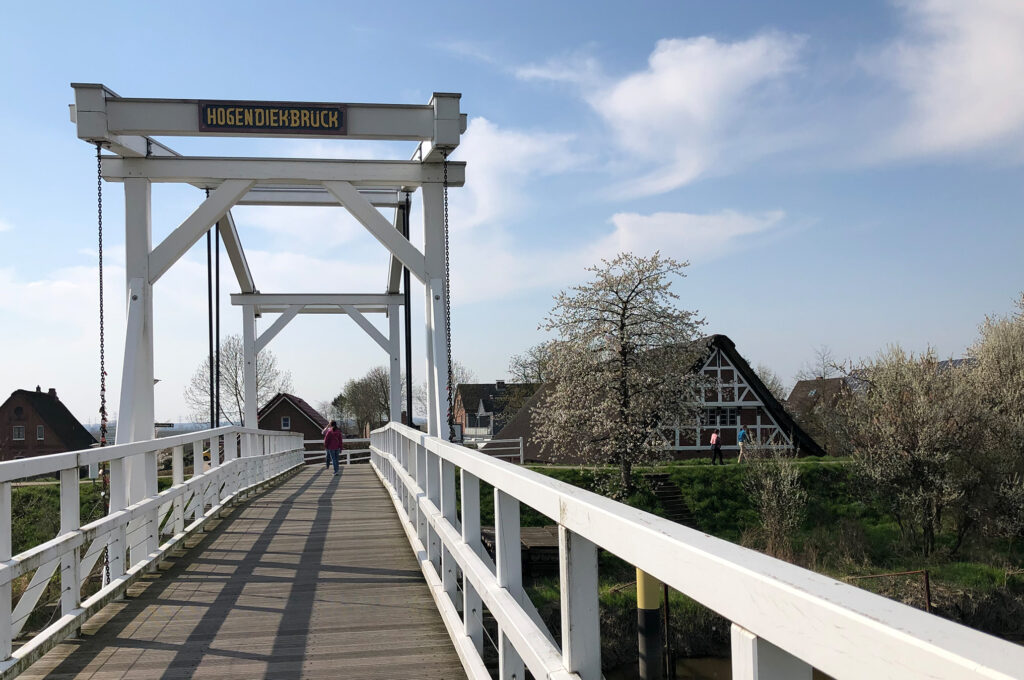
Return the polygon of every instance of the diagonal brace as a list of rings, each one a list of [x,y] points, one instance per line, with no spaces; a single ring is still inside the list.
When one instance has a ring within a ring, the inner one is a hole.
[[[153,284],[213,226],[255,184],[255,180],[234,179],[224,181],[185,221],[162,241],[150,254],[150,284]]]
[[[256,354],[258,355],[266,346],[302,309],[304,305],[291,305],[256,339]]]
[[[392,351],[391,343],[357,308],[352,305],[339,305],[381,348],[390,355]]]
[[[351,183],[343,181],[324,181],[323,184],[354,217],[396,258],[421,282],[426,283],[424,255],[403,236],[394,227]]]

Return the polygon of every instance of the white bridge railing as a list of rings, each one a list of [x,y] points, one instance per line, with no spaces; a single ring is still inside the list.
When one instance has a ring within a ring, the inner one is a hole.
[[[153,569],[159,560],[232,502],[302,464],[302,435],[231,427],[224,427],[173,437],[44,456],[0,463],[0,678],[14,677],[62,640],[76,632],[85,620],[121,594],[137,577]],[[23,478],[59,473],[60,513],[59,536],[12,557],[12,483]],[[82,527],[80,511],[80,468],[107,462],[110,467],[110,513]],[[14,651],[12,648],[59,566],[60,572],[60,617]],[[143,466],[137,482],[145,487],[143,500],[126,506],[127,467]],[[157,457],[162,450],[170,450],[172,486],[158,493]],[[102,588],[83,599],[82,588],[105,552],[107,559]],[[16,605],[12,607],[12,581],[33,574]],[[193,475],[185,481],[184,446],[193,446]]]
[[[343,448],[339,457],[339,465],[345,465],[356,463],[364,463],[370,460],[370,448],[348,449]],[[320,445],[321,449],[310,449],[305,451],[305,459],[307,463],[325,463],[325,452],[322,439],[316,439],[314,440],[304,440],[304,445],[315,444]],[[369,444],[370,439],[364,438],[344,438],[345,444],[354,443],[364,443]]]
[[[814,667],[836,678],[948,679],[1024,677],[1024,648],[691,529],[522,468],[394,423],[371,434],[372,464],[389,491],[456,648],[471,679],[490,677],[483,663],[482,603],[491,613],[499,626],[499,678],[524,679],[524,666],[536,678],[597,680],[601,677],[597,548],[603,548],[732,621],[733,678],[747,680],[810,679]],[[522,588],[520,554],[520,503],[524,503],[558,523],[561,601],[561,646],[550,636]],[[480,536],[480,481],[494,486],[496,566],[482,548]],[[457,513],[456,469],[461,487],[461,514]]]

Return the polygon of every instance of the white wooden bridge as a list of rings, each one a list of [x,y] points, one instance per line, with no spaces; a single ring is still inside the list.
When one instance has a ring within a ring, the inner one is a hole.
[[[449,380],[445,193],[465,181],[465,165],[446,160],[466,129],[457,94],[435,94],[427,106],[124,99],[102,85],[75,84],[77,136],[96,146],[99,178],[125,185],[127,326],[116,445],[0,463],[0,677],[174,678],[231,677],[489,678],[485,658],[484,609],[497,623],[495,674],[503,680],[534,678],[597,680],[601,675],[597,550],[604,549],[731,621],[733,677],[744,680],[808,679],[815,668],[835,678],[906,679],[1024,678],[1024,648],[1008,643],[446,441],[444,404]],[[153,441],[153,286],[184,252],[216,226],[220,231],[240,292],[231,298],[242,310],[245,363],[245,423],[256,423],[256,353],[300,313],[344,314],[379,344],[390,360],[390,424],[372,434],[368,464],[347,466],[340,478],[303,463],[302,436],[229,426]],[[236,205],[342,205],[386,248],[389,264],[383,293],[259,293],[229,209]],[[408,140],[418,143],[410,161],[183,157],[153,136],[273,136]],[[561,626],[548,631],[523,589],[520,556],[520,506],[532,507],[558,526]],[[400,426],[400,308],[405,312],[406,370],[409,374],[409,274],[423,285],[429,431]],[[12,483],[47,473],[60,476],[60,532],[51,540],[12,555]],[[182,182],[210,191],[191,215],[156,246],[152,245],[151,182]],[[81,524],[79,470],[100,464],[109,469],[111,488],[107,515]],[[60,599],[51,624],[27,637],[24,627],[52,579],[60,579]],[[494,488],[495,559],[481,548],[480,497],[483,482]],[[409,239],[409,205],[416,192],[422,195],[424,227],[422,250]],[[160,492],[156,465],[163,450],[171,457],[172,486]],[[196,466],[186,480],[186,451],[212,451],[210,467]],[[258,337],[254,318],[266,314],[278,318]],[[379,328],[366,317],[386,313],[387,329]],[[378,212],[381,207],[395,208],[393,222]]]

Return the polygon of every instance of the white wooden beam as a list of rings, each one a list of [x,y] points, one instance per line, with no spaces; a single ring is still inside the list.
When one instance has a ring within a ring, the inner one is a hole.
[[[71,120],[76,126],[76,131],[79,138],[92,143],[99,142],[110,151],[125,157],[174,156],[180,155],[168,147],[145,136],[119,134],[111,132],[108,128],[108,114],[106,105],[109,97],[118,96],[102,84],[89,84],[71,83],[75,93],[75,104],[70,106]]]
[[[299,314],[303,315],[316,314],[327,314],[342,315],[346,314],[345,310],[335,305],[306,305],[300,310]],[[388,307],[381,305],[352,305],[362,314],[388,314]],[[262,305],[256,310],[260,314],[280,314],[288,310],[289,305]]]
[[[102,160],[102,176],[109,181],[120,181],[133,177],[143,177],[155,182],[173,182],[215,187],[225,180],[240,179],[280,184],[308,185],[315,182],[332,181],[346,181],[358,186],[378,188],[390,187],[419,186],[425,182],[443,182],[443,172],[440,164],[423,164],[413,161],[396,161],[309,159],[244,159],[211,157],[125,158],[106,156]],[[465,181],[465,163],[451,162],[449,166],[449,186],[456,187],[463,186]]]
[[[135,134],[161,136],[216,136],[267,137],[268,133],[236,132],[204,132],[199,130],[199,99],[152,99],[107,97],[106,104],[109,130],[117,134]],[[340,139],[405,140],[418,141],[431,139],[435,132],[434,106],[430,105],[411,105],[347,103],[347,133]],[[324,136],[310,133],[294,133],[275,129],[271,134],[275,137],[306,138]],[[279,102],[288,105],[297,102]]]
[[[352,184],[342,181],[325,181],[324,185],[354,217],[362,223],[370,233],[410,270],[422,283],[426,281],[426,272],[424,256],[410,241],[395,230],[394,226],[390,223],[362,196],[358,192]]]
[[[256,185],[238,201],[238,205],[271,206],[337,206],[338,200],[321,185],[311,186],[265,185]],[[361,189],[360,193],[375,207],[396,208],[399,204],[399,192],[393,190]]]
[[[757,636],[733,622],[731,628],[732,680],[811,680],[813,671],[810,665],[780,648]]]
[[[578,674],[581,680],[601,680],[600,616],[598,594],[598,565],[597,548],[594,543],[562,526],[559,526],[559,551],[563,664],[568,672]]]
[[[303,306],[312,305],[350,305],[354,306],[369,305],[401,305],[404,300],[402,295],[392,294],[352,293],[330,294],[309,294],[305,293],[291,294],[257,293],[251,294],[231,294],[231,305],[242,305],[253,304],[261,307],[282,305],[286,306],[299,305]]]
[[[223,243],[240,289],[244,293],[254,293],[256,289],[253,277],[249,268],[233,217],[230,210],[218,222]]]
[[[402,401],[401,396],[401,366],[400,355],[401,339],[399,317],[400,305],[394,304],[389,306],[388,314],[389,328],[389,417],[392,421],[401,422]]]
[[[297,314],[302,309],[302,305],[290,305],[287,310],[280,315],[278,319],[261,334],[256,341],[256,350],[257,356],[266,346]]]
[[[252,180],[235,180],[226,181],[210,194],[190,216],[155,248],[150,255],[149,281],[152,285],[213,226],[217,223],[247,190],[253,184]]]
[[[390,293],[399,293],[401,289],[402,272],[403,268],[401,261],[392,255],[390,259],[388,276],[386,290]],[[397,203],[394,217],[393,228],[408,239],[408,235],[403,233],[403,226],[405,218],[406,207],[404,199],[405,193],[400,191],[399,195],[400,199]]]
[[[340,306],[383,350],[391,355],[391,347],[388,339],[352,305],[340,305]]]
[[[258,425],[258,412],[257,365],[255,311],[254,305],[248,304],[243,306],[243,347],[244,367],[243,371],[244,407],[244,414],[243,418],[245,427],[256,429]]]

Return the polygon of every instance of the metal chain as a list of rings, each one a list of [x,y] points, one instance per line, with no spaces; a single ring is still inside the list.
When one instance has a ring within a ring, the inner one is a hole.
[[[99,290],[99,335],[100,357],[100,446],[104,447],[107,443],[107,428],[105,350],[104,294],[103,257],[102,163],[101,152],[103,146],[97,141],[96,146],[97,174],[97,212],[98,234],[98,268]],[[110,515],[109,462],[101,472],[102,486],[102,492],[107,505],[106,514]],[[110,562],[109,547],[105,551],[104,568],[105,584],[110,584]]]
[[[444,245],[444,295],[445,329],[448,373],[447,378],[447,417],[449,429],[449,441],[453,443],[456,439],[453,402],[453,392],[454,373],[452,363],[451,336],[450,268],[449,227],[449,202],[448,191],[449,187],[448,172],[448,152],[444,152],[442,156],[443,160],[443,204],[444,208],[443,223]]]

